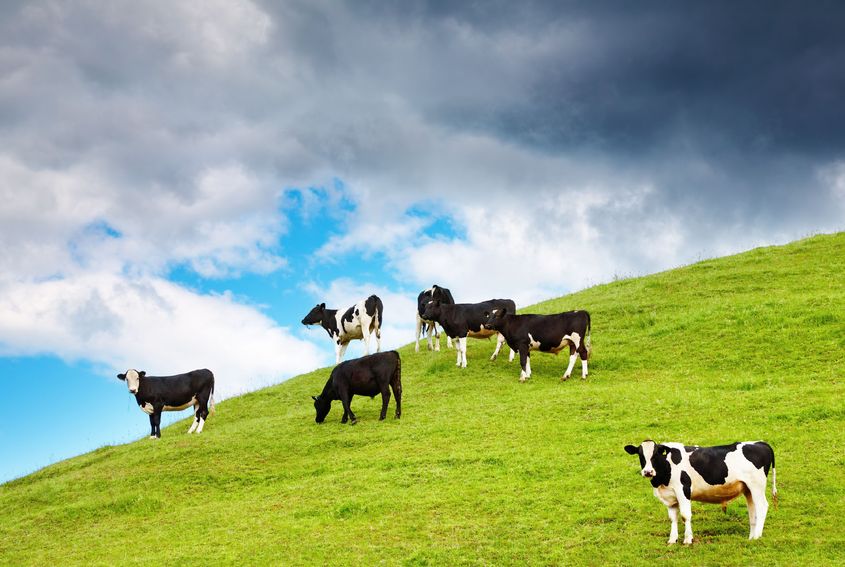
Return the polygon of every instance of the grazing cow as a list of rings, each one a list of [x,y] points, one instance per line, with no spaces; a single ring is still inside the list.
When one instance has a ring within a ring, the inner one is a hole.
[[[147,376],[145,371],[129,370],[116,376],[120,379],[126,381],[130,393],[134,394],[140,409],[149,415],[151,427],[151,439],[161,438],[160,423],[161,411],[181,411],[192,405],[195,409],[195,419],[187,433],[201,433],[210,410],[214,410],[213,392],[214,388],[214,375],[209,369],[194,370],[187,373],[169,376]]]
[[[382,408],[379,420],[384,420],[387,412],[391,388],[396,399],[396,409],[395,418],[399,419],[401,415],[401,359],[396,351],[383,352],[340,363],[333,370],[320,395],[312,398],[316,412],[316,423],[322,423],[330,410],[332,401],[339,399],[343,406],[344,411],[341,422],[345,423],[351,419],[351,425],[357,424],[357,419],[351,409],[351,401],[354,395],[360,395],[372,397],[380,393],[382,397]]]
[[[444,304],[454,304],[455,302],[449,289],[441,287],[435,284],[430,288],[423,291],[418,295],[418,308],[416,316],[416,337],[415,352],[419,352],[419,341],[421,333],[427,332],[428,350],[432,350],[432,331],[435,338],[434,348],[435,352],[440,350],[440,339],[436,321],[427,320],[422,317],[425,307],[429,302],[437,300]],[[451,338],[447,336],[447,347],[452,349]]]
[[[531,377],[530,350],[536,350],[557,354],[568,346],[570,350],[569,365],[561,380],[566,380],[571,376],[576,360],[576,354],[581,355],[582,379],[586,379],[588,372],[588,361],[590,345],[590,314],[586,311],[574,311],[550,315],[518,315],[497,309],[489,312],[484,325],[486,329],[498,331],[512,350],[519,352],[521,366],[520,383]]]
[[[306,316],[301,323],[305,325],[321,325],[335,344],[336,358],[336,364],[340,362],[350,341],[356,339],[363,339],[365,350],[365,354],[369,354],[369,343],[371,334],[375,334],[377,342],[376,352],[380,352],[380,328],[382,324],[383,306],[382,301],[376,295],[372,295],[368,298],[360,301],[343,312],[331,309],[326,309],[325,303],[317,304]]]
[[[463,368],[467,367],[466,350],[466,337],[479,338],[487,338],[498,333],[483,326],[488,313],[497,309],[510,313],[515,313],[515,304],[513,300],[507,299],[494,299],[475,304],[446,304],[436,300],[427,303],[422,315],[423,319],[434,321],[440,324],[447,336],[456,340],[457,360],[456,365]],[[495,360],[505,340],[502,335],[498,334],[497,345],[490,360]],[[513,359],[514,354],[512,349],[509,359]]]
[[[691,524],[691,500],[713,503],[726,503],[741,494],[746,497],[750,527],[749,539],[757,539],[761,537],[768,509],[765,493],[768,471],[772,469],[772,499],[777,502],[775,459],[773,449],[765,442],[738,442],[728,445],[710,447],[688,446],[678,443],[658,443],[647,439],[638,447],[628,445],[624,447],[626,452],[639,457],[642,476],[650,479],[655,497],[667,506],[671,524],[669,544],[677,543],[678,529],[677,521],[679,512],[685,523],[684,544],[691,544],[693,539]]]

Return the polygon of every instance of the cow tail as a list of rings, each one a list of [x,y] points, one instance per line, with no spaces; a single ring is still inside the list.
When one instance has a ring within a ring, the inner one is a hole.
[[[214,414],[215,412],[215,406],[213,394],[214,390],[214,384],[212,381],[211,395],[210,393],[208,409],[210,414]]]
[[[397,357],[397,361],[396,368],[392,380],[396,385],[397,387],[401,388],[401,358],[397,351],[396,355]]]
[[[778,495],[776,485],[776,475],[775,458],[773,449],[769,446],[772,456],[772,496],[775,507],[777,510],[778,500]]]
[[[589,312],[585,312],[587,317],[587,326],[585,340],[585,345],[587,349],[587,355],[588,361],[591,357],[592,352],[591,341],[591,321]]]
[[[376,316],[377,322],[376,335],[379,339],[382,336],[380,330],[382,325],[383,317],[383,304],[380,298],[376,297]]]

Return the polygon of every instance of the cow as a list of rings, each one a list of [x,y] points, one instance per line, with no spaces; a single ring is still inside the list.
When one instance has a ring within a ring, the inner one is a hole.
[[[521,368],[520,383],[531,377],[530,351],[535,350],[557,354],[568,346],[570,351],[569,366],[560,380],[567,380],[571,376],[576,360],[576,354],[581,357],[582,379],[586,379],[588,372],[588,360],[590,352],[590,333],[591,325],[589,312],[581,310],[549,315],[536,315],[532,314],[518,315],[499,309],[494,309],[488,313],[484,325],[487,330],[499,332],[512,350],[519,352]]]
[[[377,345],[376,352],[380,352],[380,343],[383,314],[383,305],[381,299],[374,294],[366,299],[360,301],[343,312],[332,309],[327,309],[325,303],[317,304],[302,320],[302,325],[321,325],[335,344],[336,364],[340,363],[350,341],[356,339],[363,339],[366,354],[369,354],[369,343],[371,334],[375,334]]]
[[[332,401],[339,399],[343,406],[344,412],[340,423],[357,424],[357,419],[351,408],[351,401],[354,395],[363,395],[371,398],[380,393],[382,397],[382,407],[379,420],[385,419],[390,398],[390,388],[396,399],[395,419],[401,418],[401,397],[402,393],[401,376],[401,360],[397,351],[387,351],[340,363],[332,371],[320,396],[312,396],[316,413],[316,423],[323,423],[331,408]]]
[[[691,524],[691,500],[724,504],[742,494],[746,497],[750,527],[749,540],[761,538],[768,509],[765,493],[768,473],[772,469],[772,498],[777,503],[775,460],[773,449],[764,441],[746,442],[737,442],[727,445],[708,447],[688,446],[678,443],[657,443],[651,440],[646,440],[637,447],[627,444],[623,450],[632,455],[639,455],[642,476],[650,479],[655,497],[667,506],[671,524],[669,544],[677,543],[678,527],[677,523],[679,512],[685,523],[684,544],[691,544],[693,540]]]
[[[432,350],[432,331],[435,337],[435,341],[433,350],[440,351],[440,338],[436,322],[429,320],[423,319],[422,315],[427,304],[431,301],[437,300],[444,304],[454,304],[455,302],[449,289],[441,287],[435,284],[430,288],[423,291],[418,295],[418,307],[416,317],[416,337],[415,352],[419,352],[419,342],[421,331],[427,334],[428,350]],[[447,336],[447,348],[452,348],[451,338]]]
[[[161,437],[160,423],[162,411],[181,411],[192,405],[195,409],[194,420],[187,433],[201,433],[210,411],[214,411],[213,393],[214,389],[214,374],[208,369],[194,370],[186,373],[169,376],[147,376],[145,371],[130,369],[116,376],[126,382],[130,393],[134,395],[141,410],[149,416],[151,428],[150,439],[157,439]]]
[[[463,368],[467,367],[466,348],[466,337],[479,338],[487,338],[498,333],[485,328],[484,324],[487,314],[496,309],[511,313],[515,313],[516,308],[513,300],[507,299],[492,299],[478,303],[446,304],[436,300],[427,303],[423,311],[422,318],[440,324],[446,334],[456,341],[457,360],[456,365]],[[502,335],[498,334],[497,345],[490,360],[495,360],[505,339]],[[512,349],[509,360],[513,360],[514,353]]]

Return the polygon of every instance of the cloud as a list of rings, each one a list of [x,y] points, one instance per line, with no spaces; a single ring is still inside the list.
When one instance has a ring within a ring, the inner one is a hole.
[[[162,279],[151,277],[131,278],[105,273],[90,273],[65,279],[7,285],[0,288],[0,356],[55,354],[67,360],[87,359],[107,368],[107,372],[121,372],[128,368],[145,369],[149,374],[164,375],[205,367],[215,372],[218,399],[248,391],[312,369],[329,361],[311,342],[299,338],[250,306],[239,304],[228,294],[208,295],[196,293]]]

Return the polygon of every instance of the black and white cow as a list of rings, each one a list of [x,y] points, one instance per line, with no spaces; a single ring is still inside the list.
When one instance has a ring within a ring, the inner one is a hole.
[[[772,468],[772,497],[777,502],[775,459],[772,447],[763,441],[749,442],[738,442],[728,445],[708,447],[688,446],[678,443],[658,443],[647,439],[638,447],[628,445],[624,447],[626,452],[639,457],[642,476],[650,479],[655,497],[667,506],[671,524],[669,544],[677,543],[678,527],[677,523],[679,512],[685,523],[684,544],[691,544],[693,540],[691,524],[691,500],[724,504],[742,494],[746,497],[750,527],[749,539],[761,538],[768,509],[765,493],[768,471]]]
[[[501,310],[492,310],[488,315],[484,324],[486,329],[499,332],[512,350],[519,352],[521,366],[520,383],[531,377],[530,351],[535,350],[557,354],[569,346],[570,352],[569,365],[561,380],[566,380],[571,376],[576,360],[576,354],[581,357],[582,379],[586,379],[588,372],[588,362],[590,343],[590,314],[582,310],[549,315],[518,315]]]
[[[385,419],[389,401],[391,388],[396,399],[396,419],[401,417],[401,359],[396,351],[383,352],[340,363],[333,370],[320,395],[312,398],[316,412],[316,423],[322,423],[330,410],[332,401],[339,399],[343,405],[344,411],[341,423],[351,420],[351,425],[357,424],[357,419],[351,409],[351,401],[354,395],[360,395],[372,397],[380,393],[382,397],[382,408],[379,420]]]
[[[416,335],[415,352],[419,352],[419,342],[421,331],[427,333],[428,350],[432,350],[432,332],[435,338],[434,348],[435,352],[440,350],[440,340],[436,322],[431,320],[427,320],[422,317],[426,305],[432,301],[439,301],[443,304],[454,304],[455,302],[449,289],[441,287],[435,284],[430,288],[423,291],[418,295],[418,307],[416,317]],[[452,348],[451,338],[447,336],[447,348]]]
[[[126,381],[130,393],[134,395],[141,410],[149,415],[152,439],[161,438],[160,423],[161,411],[181,411],[192,405],[195,409],[195,419],[187,433],[201,433],[210,411],[213,412],[214,404],[213,396],[214,386],[214,375],[209,369],[194,370],[183,374],[168,376],[147,376],[145,371],[129,370],[116,376],[120,379]]]
[[[498,334],[497,345],[490,360],[495,360],[505,340],[503,336],[496,331],[484,328],[484,323],[489,313],[497,309],[510,313],[515,313],[516,308],[513,300],[507,299],[493,299],[478,303],[444,304],[437,300],[427,303],[423,311],[422,319],[434,321],[440,324],[446,334],[456,341],[457,360],[456,365],[463,368],[467,367],[466,348],[466,337],[479,338],[486,338]],[[513,359],[513,349],[509,360]]]
[[[336,364],[340,362],[350,341],[356,339],[362,339],[365,347],[365,354],[369,354],[369,343],[371,334],[375,334],[377,345],[376,352],[380,352],[380,329],[382,324],[383,306],[381,299],[374,294],[366,299],[360,301],[343,312],[332,309],[327,309],[325,303],[319,304],[312,309],[301,322],[305,325],[321,325],[335,344],[336,358]]]

